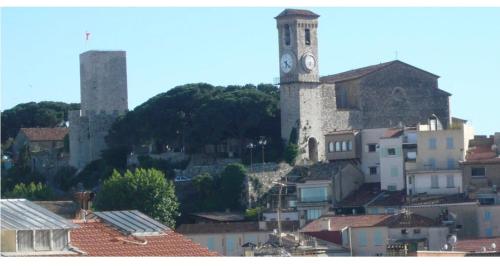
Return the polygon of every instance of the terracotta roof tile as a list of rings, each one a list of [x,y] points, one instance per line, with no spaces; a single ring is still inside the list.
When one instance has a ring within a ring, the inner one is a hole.
[[[21,128],[20,131],[23,132],[30,141],[49,141],[60,140],[58,141],[64,140],[64,138],[69,132],[69,128],[64,128],[60,127],[62,128]]]
[[[496,245],[496,252],[500,252],[500,237],[492,237],[490,238],[486,238],[468,239],[458,240],[456,244],[455,249],[456,251],[475,252],[481,252],[481,250],[484,246],[488,251],[493,251],[490,244],[495,243]]]
[[[182,235],[171,231],[166,232],[165,235],[140,237],[141,238],[128,237],[111,227],[98,220],[88,220],[87,222],[77,221],[80,227],[71,231],[71,245],[85,252],[90,256],[177,256],[181,257],[188,256],[217,256],[218,254],[210,251],[206,248],[188,239]]]

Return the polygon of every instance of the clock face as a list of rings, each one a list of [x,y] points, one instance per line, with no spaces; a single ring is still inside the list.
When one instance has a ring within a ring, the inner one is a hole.
[[[311,71],[315,68],[316,64],[316,61],[313,55],[309,54],[307,54],[303,56],[302,59],[303,66],[306,71]]]
[[[293,69],[294,65],[294,61],[292,55],[288,53],[284,53],[286,54],[283,54],[280,61],[280,65],[281,69],[284,73],[288,73]]]

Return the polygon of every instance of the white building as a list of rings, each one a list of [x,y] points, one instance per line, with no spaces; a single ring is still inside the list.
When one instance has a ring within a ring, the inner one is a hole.
[[[380,172],[381,172],[380,164],[379,147],[380,137],[381,139],[388,128],[376,128],[374,129],[362,129],[361,134],[362,149],[361,156],[362,170],[365,176],[365,182],[368,183],[380,182],[381,180]]]

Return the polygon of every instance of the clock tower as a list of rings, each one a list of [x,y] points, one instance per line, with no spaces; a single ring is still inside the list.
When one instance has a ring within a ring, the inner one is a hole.
[[[299,82],[319,82],[317,38],[318,15],[307,10],[286,9],[276,17],[279,37],[279,54],[280,58],[279,62],[280,70],[280,84]]]
[[[319,79],[318,62],[318,46],[317,31],[319,15],[307,10],[286,9],[276,17],[279,40],[280,96],[281,116],[281,136],[287,142],[293,142],[299,146],[298,161],[314,162],[324,160],[324,135],[321,129],[321,120],[322,111],[321,96],[322,86]]]

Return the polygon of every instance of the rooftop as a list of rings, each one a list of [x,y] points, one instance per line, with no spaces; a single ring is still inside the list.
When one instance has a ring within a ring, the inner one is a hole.
[[[20,131],[23,132],[30,141],[62,141],[69,132],[69,128],[59,127],[57,128],[21,128]]]
[[[109,226],[102,221],[93,219],[86,222],[81,221],[74,221],[81,227],[72,231],[71,236],[71,245],[81,250],[91,256],[187,256],[217,256],[217,253],[209,251],[208,248],[202,246],[173,231],[169,231],[162,235],[137,237],[135,236],[127,236],[123,234],[118,230]]]
[[[377,183],[365,183],[361,185],[358,189],[352,192],[345,198],[340,202],[339,201],[338,206],[343,207],[356,207],[363,206],[371,201],[380,194],[380,183],[376,182]]]
[[[492,252],[493,251],[500,252],[500,237],[490,237],[492,238],[488,238],[466,239],[458,239],[455,248],[456,251],[475,252],[480,252],[484,251],[483,247],[488,251]],[[493,250],[492,247],[492,243],[495,243],[497,249]]]
[[[391,192],[386,191],[367,206],[380,207],[378,206],[395,207],[400,207],[405,205],[414,206],[426,206],[440,204],[450,204],[463,203],[474,202],[474,200],[467,198],[464,194],[444,195],[414,195],[410,200],[410,197],[406,197],[403,191],[399,191]]]
[[[388,128],[384,133],[383,138],[395,138],[400,136],[404,133],[404,129],[400,128]]]
[[[244,221],[245,217],[243,213],[223,212],[201,212],[199,213],[192,213],[191,215],[196,217],[200,217],[206,219],[215,221],[220,222],[225,222]]]
[[[34,201],[32,202],[50,211],[67,219],[74,219],[78,213],[80,209],[79,205],[75,202],[73,201]]]
[[[66,219],[32,202],[25,199],[3,199],[0,201],[1,219],[1,230],[39,230],[62,229],[71,229],[79,227]]]
[[[93,215],[97,216],[106,223],[114,227],[118,230],[127,235],[142,236],[158,235],[163,234],[172,230],[168,227],[155,220],[140,212],[136,210],[132,210],[128,211],[113,211],[97,212],[93,212]]]
[[[285,9],[285,10],[281,12],[278,16],[275,17],[276,19],[286,17],[292,16],[296,16],[310,18],[318,18],[319,16],[319,15],[311,11],[302,9]]]
[[[208,234],[231,233],[259,232],[269,232],[276,228],[277,228],[277,222],[266,222],[266,227],[262,229],[259,225],[259,222],[255,221],[250,222],[238,222],[216,223],[209,223],[187,224],[181,224],[176,230],[177,232],[188,235],[193,234]],[[294,231],[299,228],[298,223],[294,221],[282,221],[281,223],[283,231]]]

